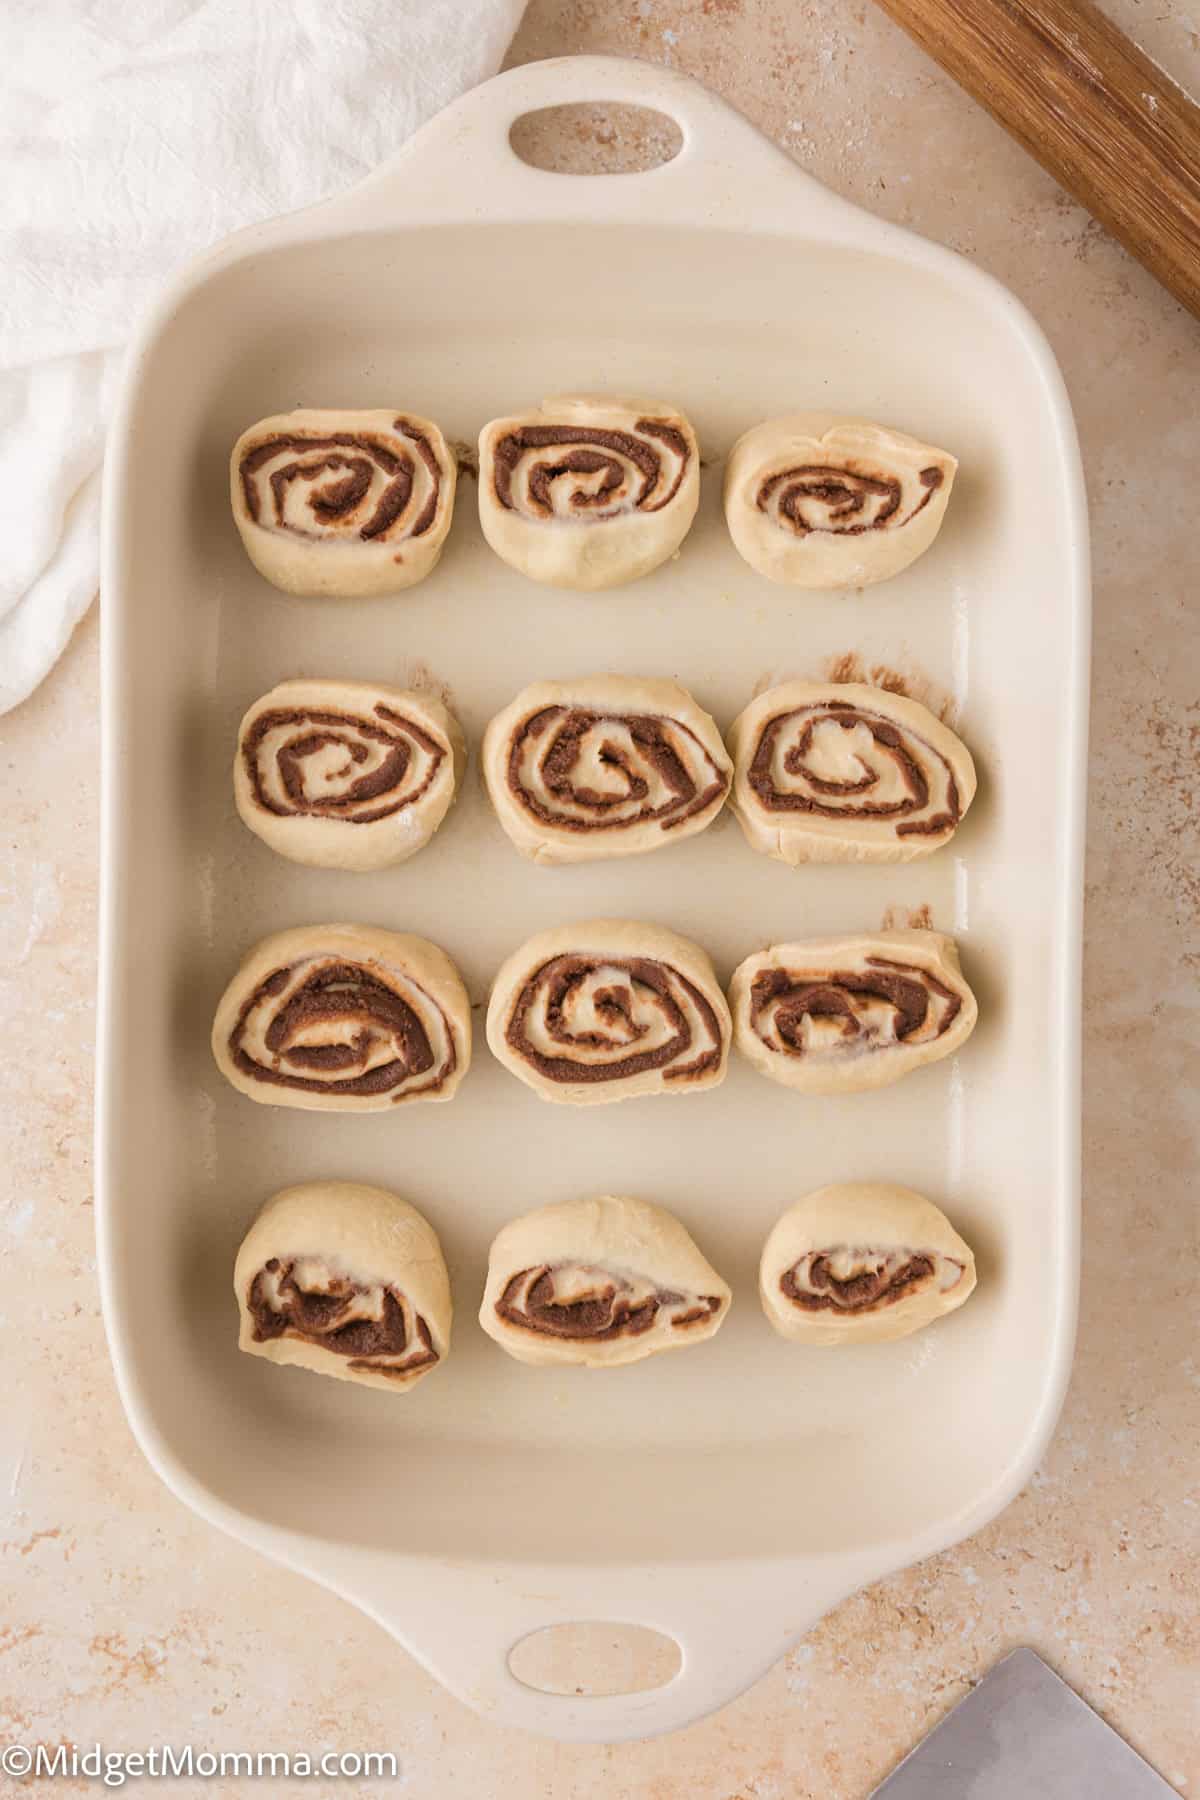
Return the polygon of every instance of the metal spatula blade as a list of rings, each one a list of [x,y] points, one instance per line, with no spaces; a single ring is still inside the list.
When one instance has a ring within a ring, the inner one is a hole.
[[[875,1791],[870,1800],[1177,1800],[1176,1792],[1029,1649],[1019,1649],[1000,1662]]]

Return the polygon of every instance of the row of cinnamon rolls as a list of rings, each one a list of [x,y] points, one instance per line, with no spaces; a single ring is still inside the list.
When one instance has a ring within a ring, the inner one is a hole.
[[[260,420],[241,435],[232,453],[230,479],[233,514],[248,555],[265,578],[286,592],[314,597],[396,593],[422,579],[435,567],[452,523],[458,459],[436,422],[392,409],[344,411],[300,409]],[[574,590],[608,589],[638,579],[676,554],[695,519],[700,493],[700,450],[693,424],[679,409],[650,399],[578,394],[545,400],[538,409],[488,422],[479,437],[479,513],[484,536],[503,561],[537,582]],[[762,422],[739,438],[726,462],[724,512],[734,545],[750,567],[775,582],[813,589],[854,589],[893,577],[929,548],[942,525],[957,467],[954,456],[908,435],[868,421],[830,413],[798,413]]]
[[[387,1190],[346,1182],[321,1182],[284,1189],[265,1204],[239,1248],[234,1276],[243,1351],[390,1392],[403,1392],[447,1360],[453,1311],[449,1276],[437,1233],[415,1206]],[[731,1291],[679,1220],[660,1206],[624,1196],[547,1205],[506,1224],[492,1243],[479,1319],[484,1331],[515,1359],[526,1364],[612,1367],[703,1342],[719,1331],[731,1307]],[[856,1184],[823,1188],[794,1203],[775,1224],[763,1246],[758,1291],[768,1322],[786,1339],[823,1348],[903,1338],[963,1304],[976,1286],[974,1254],[937,1207],[913,1190],[892,1185]]]
[[[647,853],[705,831],[729,801],[751,847],[790,864],[837,861],[900,862],[927,855],[949,842],[973,800],[977,779],[971,754],[956,734],[918,702],[867,684],[790,681],[759,694],[733,722],[727,747],[715,722],[686,689],[671,680],[606,675],[530,685],[489,722],[481,743],[482,772],[497,818],[517,850],[541,865]],[[462,728],[443,702],[433,694],[360,682],[292,680],[278,685],[249,707],[239,728],[233,775],[236,806],[245,824],[276,851],[298,862],[363,871],[394,865],[420,850],[443,822],[460,788],[468,753]]]
[[[952,938],[928,929],[893,930],[776,945],[748,956],[734,971],[727,998],[702,947],[664,927],[625,920],[598,920],[541,931],[516,950],[495,974],[487,1010],[486,1039],[497,1061],[545,1101],[578,1105],[609,1103],[642,1096],[704,1092],[722,1083],[733,1044],[758,1072],[791,1089],[821,1096],[884,1087],[959,1050],[975,1028],[977,1007]],[[211,1043],[218,1067],[235,1088],[257,1102],[311,1110],[369,1112],[419,1100],[449,1101],[469,1070],[472,1047],[471,1003],[463,980],[446,951],[420,937],[357,925],[299,927],[266,938],[250,952],[225,990],[215,1016]]]

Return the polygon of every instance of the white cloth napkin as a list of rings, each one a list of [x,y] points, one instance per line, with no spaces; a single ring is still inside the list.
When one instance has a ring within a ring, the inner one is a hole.
[[[293,209],[350,186],[396,150],[418,125],[464,90],[496,72],[523,10],[525,0],[86,0],[0,0],[4,50],[0,84],[0,532],[0,713],[25,699],[52,666],[97,591],[100,474],[106,425],[130,325],[170,269],[241,225]]]

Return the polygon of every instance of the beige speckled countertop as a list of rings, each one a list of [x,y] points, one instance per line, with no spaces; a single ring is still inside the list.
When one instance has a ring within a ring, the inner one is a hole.
[[[0,873],[0,976],[7,1045],[0,1067],[0,1221],[5,1388],[0,1468],[6,1606],[0,1625],[0,1736],[127,1748],[171,1738],[210,1748],[390,1748],[403,1766],[400,1782],[335,1790],[483,1800],[556,1794],[652,1800],[858,1800],[1008,1648],[1030,1643],[1184,1793],[1200,1793],[1200,1371],[1194,1322],[1200,1096],[1196,1088],[1200,644],[1194,619],[1196,486],[1200,471],[1200,328],[884,18],[859,0],[534,0],[509,61],[582,51],[629,53],[673,64],[721,91],[829,186],[980,261],[1034,309],[1061,359],[1079,420],[1092,505],[1096,611],[1087,899],[1084,1272],[1079,1350],[1066,1412],[1043,1467],[1009,1511],[975,1540],[846,1602],[736,1704],[675,1738],[607,1749],[561,1746],[499,1733],[448,1697],[383,1633],[337,1599],[263,1562],[194,1518],[161,1487],[134,1446],[117,1402],[102,1336],[93,1253],[90,1134],[97,837],[97,621],[93,611],[44,689],[1,724],[4,850]],[[1108,10],[1178,79],[1200,91],[1200,34],[1191,0],[1108,0]],[[625,154],[601,122],[559,146],[569,160]],[[315,1792],[264,1781],[257,1793]],[[214,1792],[183,1781],[171,1793]]]

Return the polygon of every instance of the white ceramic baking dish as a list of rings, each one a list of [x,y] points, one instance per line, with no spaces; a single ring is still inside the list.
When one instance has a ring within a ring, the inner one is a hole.
[[[498,1720],[565,1738],[636,1737],[680,1726],[741,1691],[843,1595],[977,1530],[1015,1495],[1046,1446],[1070,1370],[1077,1264],[1079,954],[1089,609],[1084,496],[1069,404],[1047,343],[1021,307],[977,268],[831,197],[724,105],[683,78],[643,64],[580,57],[503,74],[432,121],[393,163],[345,198],[236,236],[177,279],[137,339],[110,447],[104,579],[104,897],[99,1049],[98,1216],[105,1311],[121,1393],[139,1443],[169,1486],[206,1518],[367,1610],[466,1702]],[[246,704],[282,676],[326,674],[444,682],[471,737],[528,680],[606,669],[680,677],[726,725],[758,685],[854,655],[953,705],[983,773],[979,799],[953,847],[917,866],[790,871],[750,853],[733,821],[653,857],[555,871],[520,861],[489,814],[476,776],[432,847],[397,871],[370,876],[303,870],[274,857],[238,824],[228,782],[235,723]],[[212,1005],[245,948],[272,928],[342,918],[417,931],[446,945],[481,1003],[496,965],[533,928],[602,913],[661,919],[709,946],[722,972],[771,939],[898,921],[919,910],[960,937],[982,1022],[963,1054],[886,1091],[825,1101],[790,1095],[737,1061],[718,1093],[580,1112],[543,1106],[481,1050],[454,1106],[348,1119],[255,1107],[221,1083],[207,1050]],[[700,517],[678,560],[633,588],[587,598],[534,587],[486,551],[465,480],[447,553],[432,579],[394,602],[300,602],[270,590],[245,560],[228,514],[226,456],[245,423],[294,404],[411,407],[468,442],[487,418],[578,386],[661,394],[696,421],[708,464]],[[356,1391],[238,1355],[230,1274],[238,1238],[268,1191],[324,1175],[394,1186],[427,1210],[447,1248],[459,1317],[449,1366],[403,1399]],[[609,1374],[530,1370],[505,1359],[474,1321],[490,1237],[507,1217],[552,1198],[627,1190],[676,1209],[735,1290],[731,1319],[713,1344]],[[791,594],[741,565],[720,521],[720,463],[737,432],[762,416],[803,406],[878,416],[957,452],[962,471],[940,542],[903,577],[857,596]],[[774,1337],[755,1299],[756,1259],[768,1226],[799,1193],[835,1179],[887,1177],[915,1185],[943,1204],[979,1253],[980,1290],[963,1312],[902,1345],[808,1354]],[[581,1699],[532,1691],[509,1672],[509,1649],[534,1628],[577,1619],[639,1622],[673,1635],[684,1653],[677,1678],[649,1694]],[[522,165],[508,147],[511,121],[539,105],[583,99],[640,102],[679,121],[682,153],[650,174],[564,178]]]

